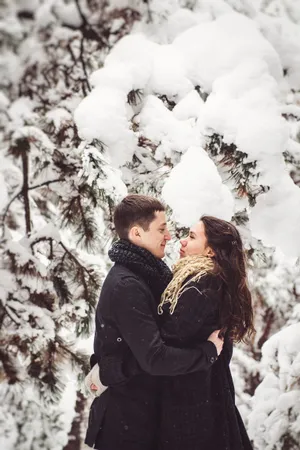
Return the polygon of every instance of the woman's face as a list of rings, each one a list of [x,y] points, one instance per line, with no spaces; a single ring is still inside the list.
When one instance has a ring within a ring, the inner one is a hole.
[[[205,230],[203,222],[199,221],[196,225],[192,226],[190,229],[188,237],[180,240],[181,245],[180,252],[180,258],[188,256],[198,255],[205,256],[213,256],[213,252],[211,248],[207,246],[207,239],[205,235]]]

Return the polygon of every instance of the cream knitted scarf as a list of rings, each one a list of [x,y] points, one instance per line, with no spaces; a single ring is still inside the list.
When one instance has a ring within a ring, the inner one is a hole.
[[[163,293],[161,299],[161,301],[158,307],[158,313],[163,314],[163,307],[165,304],[169,303],[170,314],[173,314],[179,298],[184,291],[188,288],[189,283],[196,282],[203,276],[213,271],[215,265],[211,257],[196,255],[194,256],[188,256],[179,260],[173,267],[173,278]],[[192,277],[186,282],[185,282],[188,277]]]

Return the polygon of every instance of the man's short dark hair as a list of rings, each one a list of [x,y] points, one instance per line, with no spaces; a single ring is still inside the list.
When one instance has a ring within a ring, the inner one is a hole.
[[[128,239],[128,234],[131,227],[135,225],[141,226],[146,232],[149,228],[150,224],[155,218],[155,212],[160,211],[165,211],[165,206],[160,201],[155,198],[142,195],[133,194],[125,197],[116,207],[114,213],[114,223],[116,232],[121,239]]]

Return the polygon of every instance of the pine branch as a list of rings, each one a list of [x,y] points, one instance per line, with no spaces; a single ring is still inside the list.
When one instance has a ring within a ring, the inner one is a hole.
[[[249,220],[249,218],[246,209],[245,209],[241,211],[236,212],[232,218],[232,221],[236,223],[236,225],[245,225]]]
[[[83,37],[90,40],[95,40],[100,43],[101,47],[106,45],[106,44],[102,37],[99,33],[95,31],[95,28],[91,26],[91,25],[88,21],[81,8],[79,0],[75,0],[75,2],[77,9],[82,21],[81,29]],[[68,27],[73,28],[75,28],[69,25],[66,25]]]
[[[44,182],[37,185],[31,186],[29,186],[28,190],[32,190],[37,189],[41,187],[48,186],[51,184],[58,182],[62,182],[67,181],[63,178],[57,178],[59,179],[49,180]]]
[[[3,344],[1,341],[0,352],[0,360],[1,362],[6,376],[9,381],[9,384],[13,384],[17,382],[21,381],[21,378],[19,376],[18,371],[16,367],[16,362],[12,357],[12,356],[9,351],[4,351]]]
[[[90,272],[90,271],[83,266],[78,260],[66,247],[61,241],[60,243],[59,243],[64,250],[67,255],[84,271],[86,272],[91,279],[91,280],[95,282],[95,281]]]
[[[2,237],[4,237],[4,231],[6,218],[10,208],[13,202],[22,195],[24,195],[24,184],[22,188],[22,189],[14,195],[7,205],[2,216],[2,225],[1,223],[2,229]],[[41,183],[37,185],[27,187],[27,192],[31,190],[37,189],[41,187],[47,186],[53,183],[64,181],[66,180],[62,178],[59,178],[54,180],[49,180],[45,182]]]
[[[153,21],[152,13],[150,5],[150,0],[143,0],[143,4],[144,2],[147,6],[147,13],[148,15],[147,22],[150,23]]]
[[[52,157],[54,165],[66,176],[78,175],[77,174],[79,170],[80,168],[79,162],[77,165],[73,161],[71,162],[67,159],[66,155],[65,155],[60,151],[56,149],[54,152]]]
[[[229,179],[233,179],[235,182],[237,195],[241,198],[247,196],[250,206],[254,206],[256,202],[256,197],[262,193],[269,191],[269,186],[257,185],[251,183],[251,178],[258,179],[259,177],[259,173],[255,173],[257,161],[247,162],[248,155],[245,153],[238,150],[235,144],[226,144],[220,135],[215,134],[210,137],[209,143],[207,146],[208,153],[215,157],[221,157],[220,162],[227,170],[229,175]]]
[[[135,89],[137,90],[132,90],[128,93],[127,98],[127,100],[128,104],[132,105],[137,106],[138,103],[140,103],[143,97],[143,91],[140,89]]]
[[[31,293],[29,288],[27,288],[29,296],[29,301],[35,305],[41,308],[45,308],[50,311],[54,311],[55,299],[55,298],[49,291],[41,292],[35,292],[37,291],[32,292]]]
[[[177,104],[173,101],[168,99],[169,98],[165,95],[160,95],[162,96],[158,96],[158,97],[170,111],[172,111],[176,105]]]
[[[80,197],[77,198],[77,199],[82,222],[84,232],[82,236],[79,240],[78,243],[84,238],[87,242],[89,239],[91,234],[90,232],[91,228],[88,226],[87,222],[83,209]]]
[[[197,85],[196,87],[195,85],[195,89],[196,91],[199,95],[201,99],[202,99],[205,103],[207,99],[209,95],[209,94],[205,92],[201,86]]]
[[[59,302],[59,306],[63,305],[67,303],[71,303],[72,299],[72,296],[69,290],[68,286],[66,282],[61,276],[61,266],[60,263],[54,271],[54,274],[52,278],[53,286],[58,297],[60,301]]]

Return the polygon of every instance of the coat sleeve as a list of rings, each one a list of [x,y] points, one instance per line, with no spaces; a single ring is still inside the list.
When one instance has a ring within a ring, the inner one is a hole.
[[[166,311],[166,319],[163,328],[163,338],[179,340],[183,344],[188,340],[198,336],[209,315],[217,310],[216,290],[213,289],[207,286],[207,280],[201,280],[197,283],[192,282],[188,284],[186,290],[183,291],[174,310],[173,315]]]
[[[111,311],[120,332],[120,338],[124,339],[141,367],[144,371],[152,375],[159,375],[174,376],[201,370],[208,370],[217,359],[217,350],[213,343],[206,341],[201,346],[196,349],[184,349],[169,347],[163,342],[149,299],[149,294],[145,288],[134,278],[129,277],[120,281],[114,290],[111,303]]]

